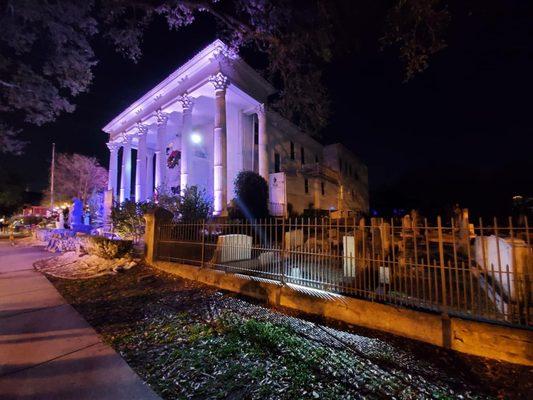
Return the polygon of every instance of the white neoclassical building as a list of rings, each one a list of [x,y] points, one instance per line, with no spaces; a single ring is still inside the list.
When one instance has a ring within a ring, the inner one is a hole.
[[[109,175],[109,190],[117,200],[134,199],[139,202],[150,199],[158,188],[179,190],[193,184],[204,189],[213,199],[214,215],[226,216],[228,204],[234,198],[233,181],[241,169],[258,172],[269,184],[271,214],[286,215],[292,210],[300,213],[309,208],[318,209],[368,211],[368,182],[366,166],[346,148],[339,144],[324,146],[275,112],[264,107],[268,97],[276,91],[272,86],[238,56],[231,53],[223,42],[216,40],[193,57],[102,128],[109,136],[108,148],[110,152]],[[169,163],[169,157],[176,162]]]

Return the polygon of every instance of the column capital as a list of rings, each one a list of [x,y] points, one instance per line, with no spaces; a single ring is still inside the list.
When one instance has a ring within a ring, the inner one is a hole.
[[[185,92],[185,93],[179,96],[178,99],[181,102],[183,109],[184,112],[192,112],[192,110],[194,106],[194,99]]]
[[[155,113],[156,118],[156,122],[158,126],[166,125],[166,124],[168,120],[168,113],[163,112],[161,109],[157,109]]]
[[[212,60],[213,59],[222,64],[230,64],[232,60],[234,60],[239,57],[238,56],[238,52],[235,48],[229,47],[222,45],[224,46],[218,46],[214,48]]]
[[[215,88],[215,92],[220,91],[225,91],[228,85],[229,85],[229,81],[227,77],[219,71],[218,73],[209,77],[209,82],[211,82]]]
[[[121,141],[122,145],[131,144],[131,135],[129,135],[125,132],[121,134]]]
[[[107,142],[106,144],[110,152],[116,152],[119,148],[121,145],[121,143],[117,142]]]
[[[136,125],[137,132],[137,136],[140,137],[146,135],[148,131],[148,126],[139,122]]]
[[[261,117],[265,117],[266,115],[266,107],[264,103],[260,103],[255,109],[256,114]]]

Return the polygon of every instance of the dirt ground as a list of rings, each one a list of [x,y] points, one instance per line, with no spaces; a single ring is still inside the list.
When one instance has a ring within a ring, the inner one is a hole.
[[[292,399],[296,398],[363,399],[416,399],[533,398],[533,369],[467,356],[377,332],[306,317],[287,310],[275,310],[258,303],[191,281],[185,280],[139,265],[125,272],[82,280],[49,278],[63,295],[125,359],[128,363],[163,399]]]

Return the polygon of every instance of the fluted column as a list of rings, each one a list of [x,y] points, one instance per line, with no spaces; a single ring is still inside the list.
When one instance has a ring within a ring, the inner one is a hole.
[[[268,184],[269,180],[269,161],[268,144],[267,129],[266,116],[266,112],[264,104],[262,104],[257,108],[258,126],[258,151],[259,173],[266,181]]]
[[[156,156],[156,165],[155,186],[156,190],[160,188],[164,187],[165,183],[166,167],[166,146],[167,144],[165,140],[166,132],[166,128],[168,119],[168,115],[160,110],[156,111],[157,125],[157,144],[155,152]]]
[[[227,140],[226,135],[226,91],[228,84],[228,79],[220,72],[210,77],[210,82],[214,85],[215,91],[215,106],[214,141],[214,215],[223,216],[227,216],[227,153],[226,144]]]
[[[154,151],[148,148],[147,153],[147,157],[146,180],[146,198],[149,199],[153,197],[154,181],[154,166],[153,161]]]
[[[192,112],[194,104],[193,99],[186,94],[179,97],[182,104],[183,112],[181,143],[180,179],[180,190],[182,194],[189,183],[188,175],[189,167],[190,138],[192,131]]]
[[[108,173],[109,173],[108,180],[108,190],[112,190],[113,196],[116,196],[117,187],[118,169],[118,151],[120,144],[116,142],[107,142],[107,146],[110,152],[109,168]]]
[[[135,188],[135,198],[136,202],[145,201],[146,199],[146,150],[147,152],[146,143],[146,137],[148,130],[147,126],[139,123],[137,126],[137,135],[138,139],[137,154],[136,165]]]
[[[122,170],[121,175],[120,198],[120,203],[130,198],[131,192],[131,137],[125,134],[123,136],[123,141]]]

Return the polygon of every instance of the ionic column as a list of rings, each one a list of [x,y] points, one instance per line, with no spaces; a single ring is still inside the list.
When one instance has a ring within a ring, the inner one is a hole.
[[[227,140],[226,135],[226,91],[228,84],[228,78],[219,72],[215,75],[211,76],[209,80],[214,85],[215,91],[215,112],[214,135],[214,215],[223,216],[227,216],[227,153],[226,144]]]
[[[137,154],[136,165],[135,188],[135,198],[136,202],[138,202],[146,200],[146,150],[147,152],[146,143],[146,137],[148,130],[147,126],[140,123],[137,126],[137,133],[138,141]]]
[[[121,144],[114,142],[107,142],[107,146],[110,152],[109,168],[108,185],[108,190],[112,190],[113,196],[116,196],[117,185],[118,171],[117,165],[118,161],[118,150]]]
[[[157,143],[155,152],[156,156],[156,167],[155,184],[155,188],[158,189],[164,187],[165,182],[166,168],[166,146],[167,144],[165,140],[166,132],[166,126],[168,119],[168,115],[160,110],[156,110],[157,128]]]
[[[131,192],[131,137],[123,133],[123,142],[122,168],[121,175],[120,198],[120,203],[130,198]]]
[[[258,126],[258,151],[259,173],[266,181],[268,184],[269,180],[269,166],[268,143],[266,117],[266,112],[264,104],[262,104],[257,108]]]
[[[192,132],[192,112],[194,104],[193,99],[186,94],[179,97],[182,104],[183,112],[182,132],[181,139],[181,150],[180,173],[180,189],[182,195],[185,189],[188,185],[189,182],[188,177],[190,143],[190,136]]]

